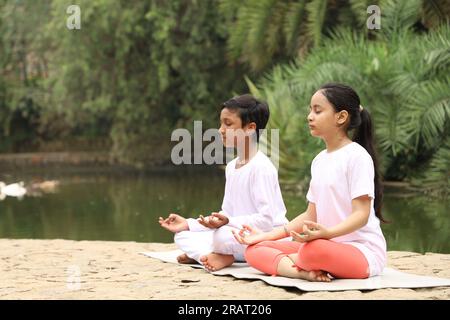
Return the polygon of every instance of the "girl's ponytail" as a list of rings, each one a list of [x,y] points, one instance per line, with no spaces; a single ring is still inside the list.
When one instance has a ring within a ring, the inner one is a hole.
[[[360,106],[360,115],[361,121],[359,125],[354,129],[354,133],[352,139],[355,143],[356,142],[365,148],[372,158],[374,165],[374,181],[375,191],[374,208],[376,216],[383,222],[387,223],[388,222],[383,216],[381,211],[382,207],[383,195],[383,187],[379,170],[378,157],[375,148],[374,144],[373,129],[373,125],[372,120],[370,114],[367,110]]]
[[[379,170],[378,158],[375,150],[374,141],[373,125],[369,112],[360,105],[360,100],[358,95],[351,87],[337,83],[330,83],[322,86],[319,90],[322,90],[325,96],[338,112],[344,110],[348,112],[350,116],[350,122],[347,129],[350,130],[354,130],[354,132],[352,140],[358,143],[365,148],[372,158],[374,166],[374,185],[375,189],[374,210],[376,215],[381,221],[386,223],[388,222],[382,215],[383,188],[381,180],[381,176]]]

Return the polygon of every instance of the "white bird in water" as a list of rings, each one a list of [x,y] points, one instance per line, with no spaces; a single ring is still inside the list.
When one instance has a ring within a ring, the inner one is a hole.
[[[6,196],[10,196],[14,197],[21,198],[25,195],[27,191],[25,187],[23,182],[20,182],[7,185],[3,182],[0,181],[0,200],[3,200]]]

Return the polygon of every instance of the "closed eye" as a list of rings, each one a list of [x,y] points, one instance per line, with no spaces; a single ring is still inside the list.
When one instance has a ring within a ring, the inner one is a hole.
[[[310,112],[312,111],[317,114],[320,114],[322,112],[321,107],[320,105],[313,105],[315,106],[310,106]]]

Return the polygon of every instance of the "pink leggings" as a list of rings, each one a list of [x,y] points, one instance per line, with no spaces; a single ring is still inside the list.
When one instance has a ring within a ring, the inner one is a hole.
[[[298,254],[295,264],[298,268],[306,271],[317,270],[321,270],[330,274],[335,278],[344,278],[363,279],[369,277],[369,270],[368,263],[363,253],[355,247],[349,244],[345,244],[323,239],[319,239],[304,243],[289,241],[265,241],[248,247],[245,253],[246,261],[253,267],[267,274],[273,275],[277,275],[277,268],[281,259],[291,254]]]

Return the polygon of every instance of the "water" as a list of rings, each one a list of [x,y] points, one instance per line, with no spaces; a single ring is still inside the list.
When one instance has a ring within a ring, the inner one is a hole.
[[[189,170],[182,168],[154,173],[135,173],[95,169],[68,171],[54,170],[37,173],[15,173],[7,177],[3,175],[0,180],[15,181],[23,180],[26,184],[33,181],[58,180],[60,184],[54,193],[44,193],[39,196],[26,196],[21,200],[9,197],[0,202],[0,238],[17,238],[126,241],[151,242],[173,242],[173,237],[171,233],[161,228],[157,222],[158,216],[166,216],[171,212],[179,213],[187,217],[196,217],[200,214],[206,215],[213,211],[218,211],[222,201],[224,185],[224,172],[220,170]],[[382,226],[388,245],[388,250],[450,253],[449,229],[450,221],[448,215],[449,201],[430,201],[426,196],[414,195],[406,197],[401,189],[388,189],[385,196],[384,211],[386,218],[394,222]],[[296,196],[287,192],[283,192],[289,219],[304,211],[306,204],[303,196]]]

